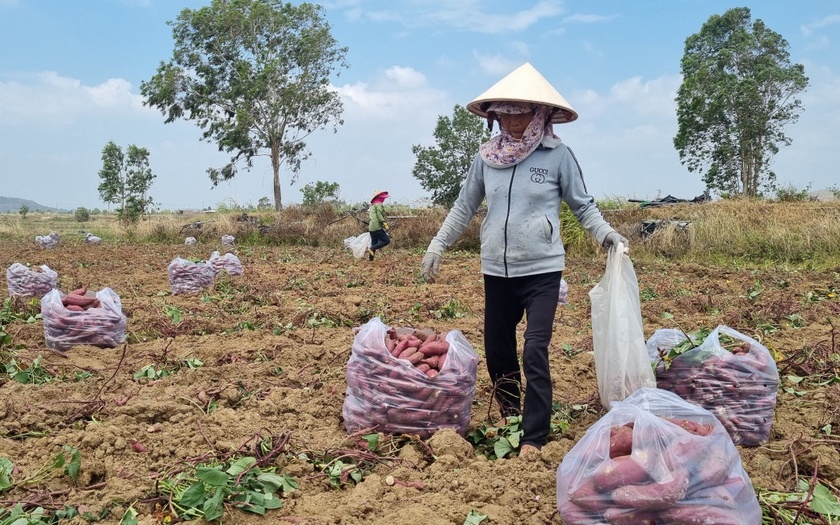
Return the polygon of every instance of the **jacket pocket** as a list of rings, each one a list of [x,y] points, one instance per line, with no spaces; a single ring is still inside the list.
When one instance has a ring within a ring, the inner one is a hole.
[[[553,242],[554,236],[555,227],[551,222],[548,216],[544,215],[543,229],[543,233],[544,239],[549,244]]]

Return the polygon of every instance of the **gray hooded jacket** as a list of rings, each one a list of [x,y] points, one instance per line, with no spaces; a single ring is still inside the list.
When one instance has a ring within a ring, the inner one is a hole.
[[[584,229],[601,244],[613,229],[604,219],[592,196],[587,193],[581,170],[571,150],[557,138],[545,137],[537,149],[517,165],[501,169],[490,167],[477,153],[457,199],[438,232],[429,245],[428,251],[440,254],[459,239],[486,196],[487,202],[487,214],[481,225],[481,269],[484,274],[505,277],[517,277],[565,270],[565,252],[561,236],[559,220],[562,201],[566,202]]]

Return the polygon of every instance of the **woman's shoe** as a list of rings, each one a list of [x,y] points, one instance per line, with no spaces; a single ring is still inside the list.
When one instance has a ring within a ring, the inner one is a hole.
[[[369,262],[370,261],[373,261],[375,256],[375,252],[371,249],[370,248],[367,250]]]
[[[533,445],[528,444],[524,444],[521,448],[519,453],[519,457],[523,457],[528,456],[532,454],[540,454],[540,449]]]

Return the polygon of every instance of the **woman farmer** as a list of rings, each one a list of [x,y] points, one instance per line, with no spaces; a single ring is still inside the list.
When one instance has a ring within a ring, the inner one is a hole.
[[[500,123],[500,133],[481,145],[467,174],[458,197],[439,230],[430,243],[422,262],[423,278],[430,283],[439,275],[442,253],[459,238],[486,197],[487,214],[481,225],[481,269],[484,281],[485,301],[484,335],[487,367],[503,417],[522,413],[521,455],[536,451],[546,442],[550,429],[552,394],[548,352],[565,259],[559,219],[562,201],[566,202],[583,228],[605,248],[628,241],[608,224],[585,185],[580,167],[571,149],[554,134],[552,125],[575,121],[579,115],[534,67],[526,63],[501,80],[466,106],[469,111],[486,119],[491,132],[495,121]],[[521,371],[517,353],[516,328],[525,313],[526,319]],[[520,387],[522,371],[525,379],[524,405],[520,405]]]
[[[389,197],[389,192],[382,190],[376,190],[373,194],[369,211],[369,219],[368,228],[371,238],[371,245],[368,250],[368,257],[370,261],[374,260],[376,251],[390,244],[390,238],[388,232],[390,228],[387,222],[383,203],[385,199]]]

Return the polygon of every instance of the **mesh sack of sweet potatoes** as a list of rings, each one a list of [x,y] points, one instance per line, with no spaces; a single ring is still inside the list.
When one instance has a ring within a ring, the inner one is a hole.
[[[648,353],[654,361],[657,387],[674,392],[682,398],[708,409],[719,419],[737,445],[756,446],[769,440],[775,409],[777,393],[780,381],[776,364],[768,349],[754,339],[724,325],[720,325],[707,335],[700,345],[673,356],[669,361],[662,356],[688,338],[678,330],[668,329],[657,330],[646,343]]]
[[[742,464],[737,448],[719,421],[708,411],[665,390],[645,387],[638,390],[622,401],[613,403],[611,410],[592,426],[564,457],[556,472],[558,511],[565,525],[625,524],[640,525],[740,525],[761,523],[762,513],[752,483]]]
[[[106,287],[94,293],[84,288],[65,294],[55,288],[41,299],[41,312],[44,324],[45,341],[48,348],[63,351],[77,345],[89,345],[104,348],[114,348],[124,340],[126,326],[126,316],[122,313],[120,297],[111,289]]]
[[[212,288],[216,272],[212,265],[207,262],[194,262],[178,257],[172,260],[168,266],[168,277],[172,293],[175,295],[186,293],[197,293],[203,288]]]
[[[41,298],[57,286],[57,273],[45,265],[31,269],[24,265],[16,262],[11,265],[6,271],[8,291],[10,296]]]
[[[463,334],[456,330],[440,333],[429,330],[388,327],[377,317],[360,327],[356,333],[346,371],[347,389],[342,412],[345,427],[350,433],[369,428],[385,433],[396,434],[416,434],[425,439],[444,427],[454,429],[462,435],[466,432],[475,391],[478,356]]]
[[[222,255],[217,251],[213,251],[207,262],[212,266],[216,275],[223,271],[227,272],[229,275],[234,276],[242,275],[244,272],[240,259],[234,253],[229,252]]]

